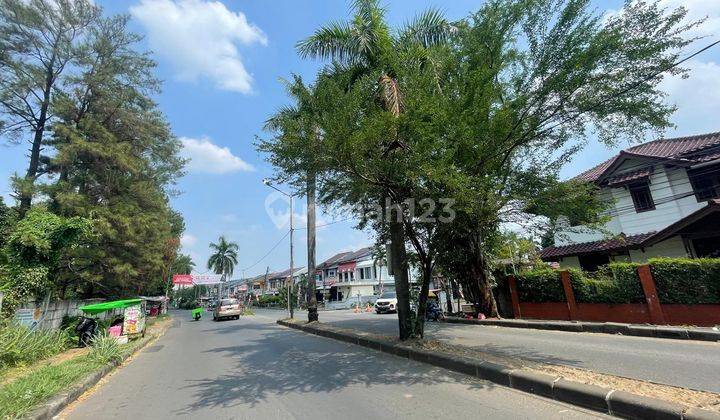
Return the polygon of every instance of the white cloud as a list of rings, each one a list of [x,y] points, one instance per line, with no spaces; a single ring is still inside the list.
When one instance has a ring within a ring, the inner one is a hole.
[[[690,69],[689,77],[685,79],[678,77],[667,77],[661,84],[660,88],[669,94],[668,101],[678,107],[672,119],[682,134],[688,134],[717,131],[717,111],[720,107],[720,65],[712,61],[705,62],[697,60],[691,60],[684,65]]]
[[[191,234],[187,233],[183,233],[180,240],[181,245],[185,248],[189,248],[194,246],[197,241],[197,237]]]
[[[141,0],[139,4],[130,8],[131,15],[139,20],[146,29],[151,48],[160,56],[172,63],[178,73],[178,79],[193,81],[200,77],[207,78],[215,83],[219,89],[249,94],[252,90],[252,77],[245,68],[238,51],[238,45],[267,44],[267,38],[260,28],[249,22],[243,13],[230,11],[224,4],[218,1],[192,0]]]
[[[229,148],[216,145],[208,138],[204,137],[199,139],[181,137],[180,140],[183,146],[182,156],[191,160],[188,164],[188,169],[192,172],[203,172],[215,174],[220,174],[239,171],[253,171],[254,167],[240,158],[232,154]]]

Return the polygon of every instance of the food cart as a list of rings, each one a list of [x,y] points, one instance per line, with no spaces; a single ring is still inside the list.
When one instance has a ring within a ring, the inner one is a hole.
[[[146,314],[145,310],[146,304],[145,300],[138,298],[134,299],[129,299],[106,302],[84,306],[79,308],[83,312],[88,315],[95,316],[102,313],[119,310],[122,310],[122,324],[118,323],[114,326],[122,326],[118,334],[112,334],[117,336],[120,341],[139,336],[144,336],[146,328]]]

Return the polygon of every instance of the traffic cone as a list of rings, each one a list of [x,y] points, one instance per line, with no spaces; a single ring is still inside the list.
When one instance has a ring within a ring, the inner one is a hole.
[[[372,312],[373,309],[372,308],[369,302],[367,302],[366,305],[365,312]]]

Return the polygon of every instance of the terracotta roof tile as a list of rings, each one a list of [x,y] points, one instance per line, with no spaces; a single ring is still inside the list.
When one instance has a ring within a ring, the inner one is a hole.
[[[541,250],[540,255],[542,259],[548,259],[571,255],[586,254],[596,252],[610,251],[639,245],[655,233],[654,231],[645,233],[628,236],[615,238],[574,244],[556,247],[548,247]]]
[[[625,184],[629,182],[649,177],[652,172],[652,168],[644,168],[642,169],[626,173],[616,176],[607,179],[607,184],[610,186]]]
[[[652,157],[664,159],[688,159],[692,161],[698,162],[707,160],[707,153],[701,153],[705,150],[715,146],[720,146],[720,132],[709,133],[691,136],[663,139],[659,139],[631,147],[623,151],[627,154],[634,154],[639,156]],[[591,182],[596,180],[607,168],[611,166],[620,155],[617,155],[612,158],[578,175],[574,179]]]

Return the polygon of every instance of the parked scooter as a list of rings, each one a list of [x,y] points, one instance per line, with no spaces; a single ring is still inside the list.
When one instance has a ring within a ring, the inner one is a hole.
[[[78,343],[79,347],[85,347],[91,344],[92,340],[96,336],[98,328],[98,323],[96,318],[81,316],[78,324],[75,329],[78,335]]]
[[[442,320],[446,317],[443,312],[438,303],[434,300],[430,300],[427,304],[426,313],[426,320],[438,321]]]

